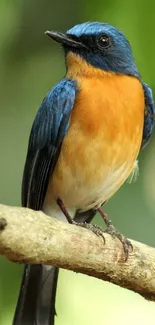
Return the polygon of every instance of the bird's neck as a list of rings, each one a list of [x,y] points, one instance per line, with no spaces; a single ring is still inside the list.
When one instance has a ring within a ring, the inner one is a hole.
[[[106,76],[104,75],[111,76],[115,73],[109,71],[105,71],[101,69],[93,67],[92,65],[88,63],[79,55],[72,52],[68,52],[69,53],[66,56],[67,73],[65,77],[77,79],[76,78],[81,76],[82,77],[90,78],[94,77],[101,78]]]

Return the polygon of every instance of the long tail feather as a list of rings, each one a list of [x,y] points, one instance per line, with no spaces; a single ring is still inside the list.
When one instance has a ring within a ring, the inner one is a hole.
[[[24,271],[20,293],[13,322],[13,325],[54,325],[54,317],[56,313],[55,310],[55,301],[56,289],[58,274],[58,269],[52,266],[40,265],[26,265]]]

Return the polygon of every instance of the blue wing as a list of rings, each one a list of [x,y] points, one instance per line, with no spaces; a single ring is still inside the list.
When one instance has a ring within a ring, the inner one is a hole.
[[[144,123],[143,136],[141,149],[143,149],[147,144],[152,134],[155,122],[155,106],[153,98],[152,90],[151,89],[146,83],[142,83],[143,88],[144,92],[145,100],[145,110]]]
[[[34,120],[30,135],[27,156],[24,171],[22,186],[22,206],[31,208],[35,210],[40,210],[43,204],[49,180],[49,173],[51,176],[58,158],[62,142],[69,126],[71,112],[73,108],[77,89],[76,81],[70,79],[64,78],[49,92],[43,101]]]

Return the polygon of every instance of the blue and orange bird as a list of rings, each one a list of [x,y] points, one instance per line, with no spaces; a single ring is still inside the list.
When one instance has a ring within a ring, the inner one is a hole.
[[[84,222],[89,223],[98,210],[108,225],[107,231],[114,230],[109,223],[101,207],[121,186],[134,171],[137,165],[137,157],[140,151],[147,143],[153,131],[155,111],[152,92],[148,85],[143,83],[134,60],[129,42],[121,31],[106,23],[88,22],[72,27],[66,34],[50,31],[46,32],[52,39],[61,44],[64,50],[67,70],[65,77],[52,88],[44,99],[35,118],[30,135],[22,188],[22,205],[36,210],[42,210],[49,215],[54,215],[59,218],[66,216],[69,221],[73,219],[82,226]],[[53,325],[55,313],[55,300],[58,271],[55,267],[42,265],[26,265],[13,324],[14,325]],[[122,235],[117,234],[123,244],[125,254],[127,254],[129,244]]]

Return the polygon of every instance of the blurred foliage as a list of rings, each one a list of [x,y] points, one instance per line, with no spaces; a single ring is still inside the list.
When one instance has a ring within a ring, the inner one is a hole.
[[[132,45],[135,58],[143,78],[155,90],[154,64],[155,50],[155,43],[153,42],[155,23],[154,17],[155,1],[136,0],[114,0],[88,0],[77,2],[68,0],[64,2],[33,0],[0,0],[0,18],[1,22],[0,37],[0,144],[1,151],[0,170],[0,190],[1,204],[20,205],[20,190],[22,174],[30,128],[34,117],[42,99],[52,85],[58,81],[65,73],[63,55],[60,49],[44,35],[44,30],[51,29],[66,30],[74,24],[89,20],[105,21],[115,25],[123,31],[129,39]],[[155,324],[155,305],[146,301],[138,295],[110,284],[84,276],[61,270],[57,298],[57,314],[56,325],[75,325],[79,324],[100,325],[110,325],[113,323],[123,325],[142,323]],[[140,156],[140,176],[135,184],[125,184],[122,188],[106,206],[106,210],[119,229],[129,237],[155,246],[155,209],[154,205],[155,197],[155,167],[154,138]],[[17,299],[23,266],[16,265],[1,257],[0,262],[0,325],[10,325]],[[96,218],[96,222],[101,223],[100,218]]]

